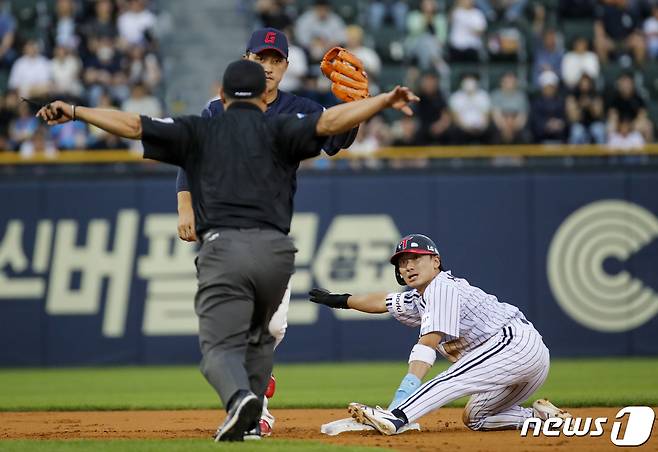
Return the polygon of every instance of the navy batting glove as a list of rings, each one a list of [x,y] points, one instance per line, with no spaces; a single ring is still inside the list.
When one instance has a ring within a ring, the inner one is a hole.
[[[309,293],[310,301],[315,303],[325,305],[331,308],[338,309],[336,308],[344,309],[348,309],[347,299],[352,295],[350,294],[334,294],[324,289],[318,288],[313,288]]]

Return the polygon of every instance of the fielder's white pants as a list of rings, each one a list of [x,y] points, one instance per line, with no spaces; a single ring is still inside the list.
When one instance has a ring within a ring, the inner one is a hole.
[[[452,401],[464,396],[472,395],[464,411],[463,420],[468,427],[474,430],[520,429],[525,419],[533,416],[532,409],[518,406],[543,384],[548,374],[550,362],[549,352],[540,335],[528,321],[514,318],[507,326],[480,346],[465,355],[449,368],[424,384],[397,407],[407,416],[410,423]]]
[[[284,337],[287,329],[287,318],[291,295],[291,284],[289,282],[281,302],[278,308],[272,317],[268,326],[269,332],[275,339],[274,349],[280,344]]]
[[[268,326],[268,329],[270,333],[275,339],[274,349],[280,344],[284,337],[287,329],[287,317],[291,295],[291,286],[289,282],[281,302],[277,310],[272,317]],[[267,397],[263,397],[263,406],[261,418],[267,420],[272,428],[274,425],[275,419],[268,409],[268,402]]]

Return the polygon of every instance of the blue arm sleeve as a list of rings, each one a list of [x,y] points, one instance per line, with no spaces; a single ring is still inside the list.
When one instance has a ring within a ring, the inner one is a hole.
[[[337,135],[328,137],[326,141],[323,146],[325,153],[331,156],[335,155],[342,149],[348,148],[354,141],[359,129],[359,125],[350,131]]]
[[[410,373],[405,376],[401,382],[399,387],[396,392],[392,401],[388,408],[390,410],[392,410],[398,406],[419,388],[421,384],[421,380],[416,376]]]
[[[179,168],[177,173],[176,184],[176,193],[178,193],[184,191],[190,191],[189,186],[189,185],[186,173],[182,168]]]

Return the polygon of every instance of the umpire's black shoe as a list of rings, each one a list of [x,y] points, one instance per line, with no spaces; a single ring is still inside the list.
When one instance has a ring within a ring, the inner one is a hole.
[[[215,441],[244,441],[244,433],[257,426],[262,410],[262,402],[252,392],[243,390],[236,395],[228,411],[226,419],[217,432],[215,436]]]

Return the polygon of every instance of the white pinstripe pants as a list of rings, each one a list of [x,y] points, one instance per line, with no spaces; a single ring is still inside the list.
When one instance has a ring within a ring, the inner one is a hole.
[[[465,425],[474,430],[519,429],[526,418],[532,417],[532,409],[518,406],[543,384],[548,374],[550,361],[549,352],[540,335],[531,324],[519,319],[513,319],[507,326],[480,346],[462,357],[457,363],[424,384],[398,406],[411,422],[463,396],[472,395],[464,411],[463,418]]]

